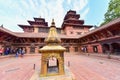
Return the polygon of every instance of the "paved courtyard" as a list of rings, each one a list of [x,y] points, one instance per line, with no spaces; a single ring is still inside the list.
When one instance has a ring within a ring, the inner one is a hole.
[[[65,57],[65,65],[68,66],[68,62],[70,62],[69,64],[69,68],[74,74],[77,80],[120,80],[120,61],[115,60],[111,59],[102,58],[94,57],[83,55],[76,55],[66,54]],[[0,57],[0,80],[29,80],[34,72],[34,63],[35,65],[35,70],[39,70],[40,66],[40,57],[41,59],[40,55],[36,55],[38,56],[24,56],[22,59],[21,57],[17,58],[13,57],[7,58],[3,58],[1,59]]]

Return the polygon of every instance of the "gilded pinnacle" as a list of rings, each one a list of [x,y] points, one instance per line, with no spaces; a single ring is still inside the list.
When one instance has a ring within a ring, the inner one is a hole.
[[[51,27],[55,27],[55,23],[53,18],[52,20]]]
[[[54,19],[52,19],[52,21],[51,26],[49,31],[48,36],[45,40],[46,43],[53,43],[57,44],[61,42],[60,38],[58,37],[57,32],[55,25]]]

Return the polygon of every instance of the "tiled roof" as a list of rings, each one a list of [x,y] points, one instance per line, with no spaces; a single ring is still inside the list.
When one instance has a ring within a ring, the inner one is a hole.
[[[43,38],[47,37],[47,33],[30,33],[27,32],[23,33],[16,33],[18,37],[29,38]]]
[[[17,36],[15,33],[5,28],[0,26],[0,33],[1,31],[9,34],[15,36]]]
[[[83,27],[84,26],[85,27],[89,27],[90,28],[94,26],[90,25],[86,25],[78,24],[68,23],[64,22],[64,25],[70,25]]]
[[[104,29],[114,25],[117,24],[119,24],[120,26],[120,18],[116,18],[118,19],[115,19],[112,21],[106,24],[95,29],[90,31],[89,32],[85,34],[80,36],[79,38],[81,38],[89,35],[94,33],[98,31],[104,30]]]
[[[48,35],[48,33],[29,33],[25,32],[27,33],[16,33],[18,37],[27,38],[46,38]],[[64,38],[74,39],[72,38],[76,39],[80,37],[78,36],[68,36],[63,34],[59,34],[57,35],[61,38],[62,38],[66,39]]]

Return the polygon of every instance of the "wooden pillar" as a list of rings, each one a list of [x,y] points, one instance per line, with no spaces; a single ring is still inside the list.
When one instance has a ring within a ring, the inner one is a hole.
[[[111,54],[113,49],[111,44],[109,44],[109,48],[111,50],[109,50],[110,52]]]
[[[26,46],[26,54],[29,54],[30,53],[30,49],[29,46]]]
[[[35,54],[36,52],[38,55],[39,51],[39,46],[36,46],[35,50]]]
[[[100,43],[97,47],[98,49],[98,53],[103,53],[103,49],[101,44]]]
[[[68,48],[70,49],[70,53],[74,52],[74,48],[75,47],[71,46]]]

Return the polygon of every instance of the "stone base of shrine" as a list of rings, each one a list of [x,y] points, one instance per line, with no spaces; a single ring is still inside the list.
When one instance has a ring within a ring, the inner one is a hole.
[[[65,68],[65,75],[59,75],[53,76],[41,77],[40,75],[40,71],[35,71],[35,72],[32,76],[30,80],[76,80],[74,75],[66,66]]]

